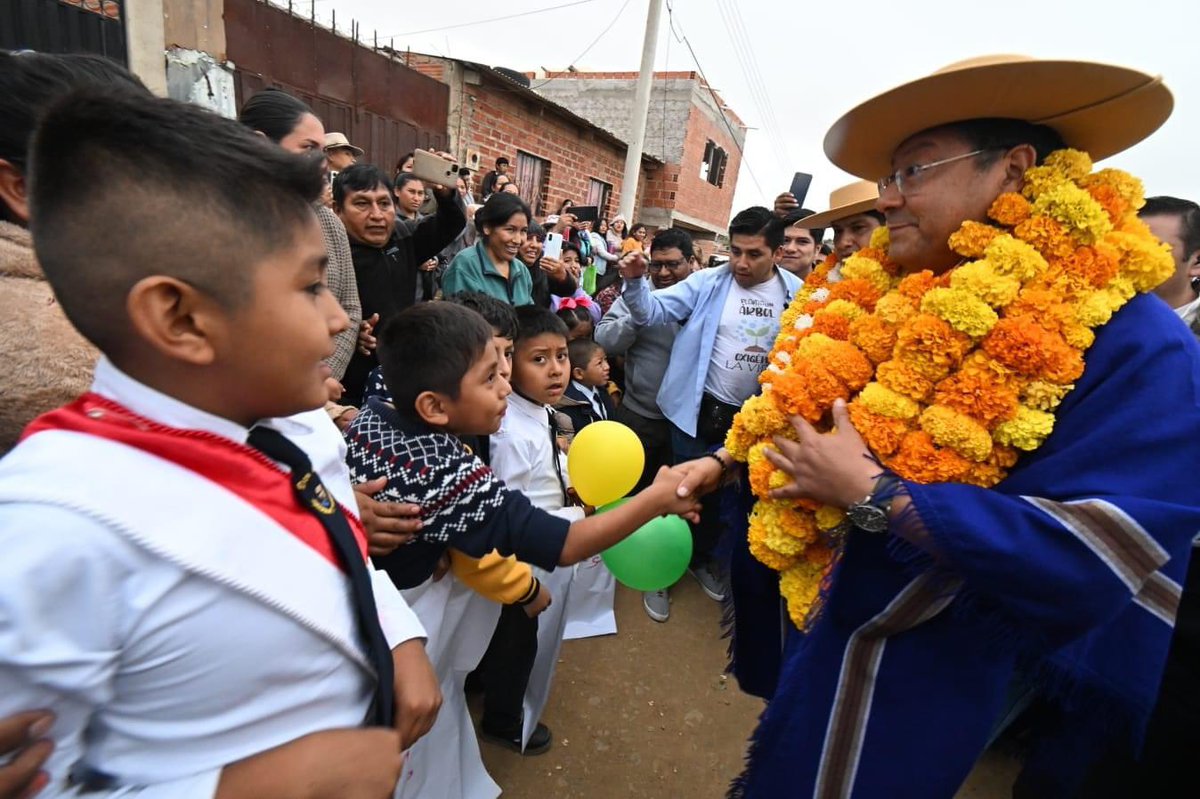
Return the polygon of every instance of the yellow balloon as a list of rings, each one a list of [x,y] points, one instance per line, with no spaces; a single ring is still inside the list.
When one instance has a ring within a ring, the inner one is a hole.
[[[628,426],[612,421],[598,421],[585,426],[575,437],[568,454],[568,470],[572,484],[581,499],[588,504],[598,507],[624,497],[636,484],[641,476],[645,461],[644,447],[635,433]]]

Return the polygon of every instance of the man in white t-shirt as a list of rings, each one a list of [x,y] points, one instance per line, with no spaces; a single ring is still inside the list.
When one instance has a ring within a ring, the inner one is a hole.
[[[699,271],[671,287],[651,292],[645,284],[646,260],[640,253],[624,257],[619,265],[625,282],[623,296],[633,322],[640,327],[673,323],[681,324],[657,399],[662,413],[672,424],[672,443],[676,461],[687,461],[721,445],[738,409],[745,400],[759,392],[758,376],[767,366],[769,352],[779,329],[779,318],[801,283],[799,277],[775,266],[775,252],[782,242],[786,223],[765,207],[753,207],[740,212],[730,223],[731,259],[719,268]],[[722,600],[726,589],[711,560],[721,530],[716,500],[693,529],[693,557],[690,571],[711,598]],[[669,614],[669,599],[666,590],[646,593],[643,603],[650,618],[664,622]]]

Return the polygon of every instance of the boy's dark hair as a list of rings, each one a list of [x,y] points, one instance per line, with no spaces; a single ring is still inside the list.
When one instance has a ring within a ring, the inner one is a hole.
[[[240,125],[196,106],[131,91],[99,92],[93,89],[65,97],[45,114],[31,152],[31,224],[37,256],[68,318],[84,336],[107,354],[122,353],[135,338],[126,313],[126,298],[136,282],[153,275],[171,276],[200,289],[227,309],[236,309],[250,297],[253,277],[250,267],[279,250],[294,246],[299,228],[316,225],[312,206],[325,186],[321,162],[289,153]],[[187,207],[187,214],[163,211]]]
[[[762,236],[772,251],[779,247],[783,241],[784,231],[787,225],[786,220],[778,218],[771,210],[761,206],[754,206],[739,212],[730,222],[729,233],[731,240],[734,235],[751,236]]]
[[[572,370],[577,369],[586,369],[596,350],[604,351],[601,346],[591,338],[578,338],[568,342],[568,353]]]
[[[394,188],[395,192],[401,191],[407,183],[414,181],[421,181],[422,179],[410,172],[404,172],[397,176],[394,183]]]
[[[25,52],[17,53],[0,50],[0,159],[7,161],[23,174],[28,172],[29,148],[38,118],[44,110],[58,98],[77,90],[87,88],[98,89],[112,87],[149,93],[141,81],[115,61],[96,55]],[[0,220],[17,221],[6,204],[0,202]]]
[[[510,160],[503,156],[496,159],[495,164],[497,167],[501,165],[505,165],[506,166],[510,165]]]
[[[815,242],[819,243],[824,238],[825,228],[809,228],[799,224],[804,218],[815,214],[816,212],[803,208],[799,208],[786,215],[784,229],[791,228],[799,225],[802,229],[808,230]]]
[[[480,209],[476,212],[474,221],[477,232],[483,235],[485,226],[497,227],[503,225],[515,214],[522,213],[526,216],[527,222],[533,218],[529,207],[519,195],[505,192],[494,192]]]
[[[1168,196],[1147,197],[1144,205],[1138,212],[1138,216],[1142,218],[1153,216],[1171,216],[1180,219],[1180,231],[1183,247],[1183,258],[1187,259],[1200,248],[1200,205],[1189,200]]]
[[[504,302],[484,293],[475,291],[465,291],[452,295],[446,299],[450,302],[468,308],[478,313],[491,325],[494,335],[515,340],[517,335],[518,324],[516,311],[511,304]]]
[[[334,204],[339,207],[343,204],[347,194],[351,192],[364,191],[372,191],[380,187],[386,188],[391,196],[394,204],[395,198],[390,181],[385,173],[379,167],[369,164],[354,164],[339,173],[333,183],[332,191]]]
[[[562,252],[560,255],[560,259],[569,251],[574,252],[578,260],[582,263],[583,259],[582,251],[578,244],[572,241],[564,240],[562,247]]]
[[[695,254],[692,237],[684,230],[677,228],[668,228],[657,231],[650,244],[650,252],[678,248],[685,259],[692,259]]]
[[[291,133],[304,115],[313,113],[310,107],[302,101],[278,88],[270,87],[255,94],[244,103],[238,119],[251,130],[260,132],[273,142],[278,143]]]
[[[569,332],[565,323],[556,315],[548,309],[532,305],[526,305],[516,308],[516,312],[518,323],[516,342],[531,338],[548,333],[552,333],[566,337]]]
[[[390,319],[379,332],[378,355],[384,382],[392,396],[397,412],[409,418],[416,418],[415,401],[420,394],[431,390],[457,400],[463,377],[491,345],[493,330],[484,317],[464,305],[450,302],[429,302],[412,306]],[[421,346],[414,346],[414,342],[436,342],[436,352]]]

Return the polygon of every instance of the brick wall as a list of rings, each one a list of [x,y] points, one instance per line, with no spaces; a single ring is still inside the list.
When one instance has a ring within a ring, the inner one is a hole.
[[[546,108],[516,95],[502,85],[485,78],[483,84],[464,88],[465,113],[463,135],[467,148],[479,151],[482,157],[479,181],[499,156],[506,156],[511,162],[510,175],[516,172],[518,150],[549,161],[549,182],[543,196],[542,214],[553,213],[565,197],[581,205],[588,194],[589,179],[595,178],[613,186],[608,207],[601,210],[601,216],[610,217],[615,213],[622,186],[625,148],[596,136],[594,132],[557,116]]]
[[[678,168],[678,181],[675,187],[674,203],[671,207],[723,229],[727,226],[731,216],[733,196],[740,167],[741,155],[725,124],[712,119],[702,106],[693,104],[689,115],[683,159]],[[723,187],[714,186],[701,177],[701,168],[707,143],[711,140],[725,150],[728,158]]]

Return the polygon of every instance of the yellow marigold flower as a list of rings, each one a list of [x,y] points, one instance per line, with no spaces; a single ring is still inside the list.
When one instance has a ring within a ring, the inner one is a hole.
[[[869,247],[886,251],[890,244],[890,238],[888,229],[886,225],[881,225],[872,232],[869,243]]]
[[[785,414],[778,408],[771,393],[763,393],[750,398],[743,405],[735,419],[731,434],[736,430],[740,437],[751,439],[767,439],[780,434],[787,435],[793,431]],[[743,452],[747,452],[750,446],[738,447]]]
[[[1121,254],[1121,276],[1128,279],[1136,291],[1142,292],[1151,291],[1173,275],[1174,271],[1174,260],[1169,246],[1153,238],[1139,236],[1122,232],[1113,232],[1108,239],[1108,243],[1113,245]]]
[[[859,279],[866,280],[882,293],[889,290],[891,286],[891,278],[878,262],[859,253],[851,256],[842,262],[840,273],[844,279]]]
[[[928,292],[923,299],[921,305],[922,312],[931,314],[944,320],[957,330],[974,338],[979,338],[987,334],[998,320],[998,316],[985,301],[961,289],[953,288],[935,288]]]
[[[833,530],[840,526],[846,517],[846,512],[842,509],[832,506],[825,505],[819,508],[815,514],[815,520],[817,528],[822,531],[828,531]]]
[[[984,462],[992,452],[993,444],[991,436],[987,429],[974,420],[945,406],[934,405],[925,409],[920,418],[920,425],[933,439],[940,446],[952,449],[961,456],[976,462]]]
[[[882,363],[876,369],[876,380],[888,388],[918,402],[923,402],[928,398],[934,387],[934,382],[909,363],[902,360],[893,359]]]
[[[789,616],[794,624],[801,630],[806,630],[814,615],[813,611],[820,599],[820,589],[824,575],[828,567],[802,562],[782,572],[780,579],[780,594],[786,600]]]
[[[778,544],[782,540],[776,531],[771,531],[770,526],[775,521],[769,516],[768,503],[759,501],[755,506],[750,516],[747,537],[751,554],[766,566],[777,571],[782,571],[795,565],[803,551],[802,545],[796,547],[797,551],[791,555],[780,553],[771,547],[772,542]],[[791,546],[790,541],[785,546]]]
[[[1009,305],[1017,296],[1021,288],[1021,282],[1015,277],[999,274],[991,262],[985,259],[971,262],[958,267],[951,272],[951,287],[965,292],[979,298],[993,308],[999,308]]]
[[[954,252],[967,258],[980,258],[987,246],[994,238],[1002,233],[1001,229],[985,224],[969,220],[964,222],[961,227],[949,237],[949,246]]]
[[[1079,181],[1089,175],[1093,168],[1093,161],[1087,153],[1070,148],[1065,148],[1056,151],[1047,156],[1044,162],[1046,166],[1059,170],[1066,178],[1075,181]]]
[[[1053,430],[1055,418],[1053,414],[1023,405],[1019,408],[1015,417],[998,425],[992,434],[997,443],[1025,451],[1031,451],[1037,449]]]
[[[1076,319],[1082,325],[1088,328],[1094,328],[1104,325],[1110,320],[1113,313],[1125,304],[1126,300],[1117,293],[1108,289],[1103,289],[1088,293],[1076,308]]]
[[[1034,213],[1046,216],[1066,226],[1080,243],[1090,245],[1102,239],[1113,230],[1112,223],[1104,209],[1088,192],[1071,183],[1062,183],[1039,194],[1033,206]]]
[[[1034,166],[1025,172],[1022,194],[1031,201],[1036,201],[1043,195],[1067,183],[1067,179],[1061,170],[1056,167],[1048,165]]]
[[[1021,398],[1023,404],[1031,408],[1042,411],[1053,411],[1061,402],[1064,397],[1074,388],[1074,384],[1060,385],[1044,381],[1036,380],[1030,382],[1022,389]]]
[[[899,293],[890,293],[881,298],[876,305],[875,314],[892,325],[899,325],[917,313],[917,308],[911,299]]]
[[[833,314],[844,317],[849,320],[852,321],[867,313],[863,308],[853,303],[846,300],[839,299],[829,302],[822,311],[818,312],[818,316],[822,314]]]
[[[1091,329],[1081,324],[1075,323],[1068,323],[1063,326],[1062,334],[1069,345],[1080,350],[1086,350],[1090,348],[1094,342],[1095,336]]]
[[[749,417],[744,415],[744,409],[735,420],[726,437],[724,444],[725,448],[736,461],[745,462],[749,456],[749,451],[758,438],[746,429],[746,422]]]
[[[1007,227],[1014,227],[1029,218],[1031,211],[1031,206],[1024,196],[1015,192],[1007,192],[999,196],[988,210],[988,217]]]
[[[888,388],[877,382],[873,382],[865,386],[858,398],[868,410],[883,416],[899,419],[911,419],[918,415],[920,408],[916,402]]]
[[[1085,188],[1098,184],[1103,184],[1112,188],[1129,206],[1135,212],[1144,206],[1145,202],[1144,191],[1144,186],[1141,180],[1122,170],[1107,168],[1085,176],[1079,179],[1080,185]]]
[[[1047,261],[1034,246],[1010,235],[995,237],[985,248],[984,257],[998,275],[1011,277],[1023,283],[1048,269]]]

